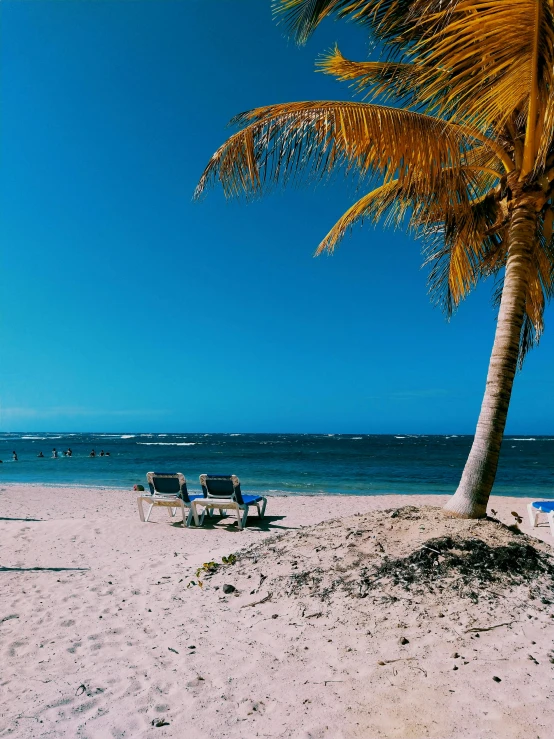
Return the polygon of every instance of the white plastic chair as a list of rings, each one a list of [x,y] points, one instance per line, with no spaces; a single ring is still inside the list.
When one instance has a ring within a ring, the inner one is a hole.
[[[546,515],[547,520],[549,524],[552,536],[554,537],[554,501],[536,501],[531,503],[527,506],[531,527],[537,527],[539,522],[539,516],[542,514]]]
[[[239,478],[235,475],[211,475],[203,474],[199,476],[204,497],[196,497],[192,502],[193,510],[200,506],[205,508],[202,517],[202,522],[204,513],[209,513],[214,509],[218,509],[222,516],[224,510],[236,510],[238,528],[241,530],[246,526],[249,506],[256,506],[259,518],[264,518],[267,500],[264,496],[242,495]]]
[[[196,509],[192,505],[193,499],[203,496],[188,495],[186,480],[182,473],[168,473],[148,472],[146,476],[150,491],[149,495],[140,495],[137,499],[138,508],[141,521],[148,522],[151,513],[154,506],[160,506],[168,508],[169,517],[174,517],[178,508],[182,510],[183,523],[189,528],[193,519],[196,526],[200,525]],[[144,515],[143,503],[149,504],[148,513]],[[186,508],[189,514],[184,514]]]

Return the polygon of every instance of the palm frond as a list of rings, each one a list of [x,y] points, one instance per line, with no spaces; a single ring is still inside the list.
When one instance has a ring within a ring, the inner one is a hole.
[[[465,212],[466,221],[471,222],[479,210],[471,198],[490,189],[491,175],[462,167],[458,169],[444,169],[431,190],[426,189],[424,180],[403,185],[397,179],[376,188],[362,197],[348,209],[332,228],[317,248],[316,256],[325,251],[332,253],[345,234],[359,222],[369,221],[374,224],[379,222],[386,227],[391,226],[398,227],[407,217],[409,230],[426,233],[437,231],[437,227],[442,223],[447,212],[456,213],[459,222]]]
[[[246,127],[228,139],[213,156],[203,174],[196,191],[196,197],[212,182],[219,180],[227,197],[240,194],[255,195],[265,186],[281,182],[285,183],[300,172],[307,171],[312,179],[322,179],[341,167],[347,172],[355,171],[363,177],[379,175],[386,183],[396,178],[404,187],[410,183],[420,184],[427,191],[431,191],[445,168],[456,168],[463,165],[465,152],[471,148],[473,132],[433,117],[412,111],[384,106],[360,103],[324,102],[299,102],[258,108],[237,116],[232,122]]]
[[[420,22],[433,32],[428,34],[415,45],[414,52],[427,71],[428,78],[427,95],[432,96],[448,86],[449,91],[439,111],[439,115],[463,115],[464,120],[472,120],[484,129],[492,125],[503,125],[512,115],[515,110],[525,109],[529,102],[534,72],[537,71],[539,88],[544,103],[552,83],[554,30],[550,2],[546,0],[511,0],[507,2],[492,2],[488,0],[459,0],[445,6],[440,12],[432,14]],[[444,70],[442,75],[436,74],[439,67]],[[536,47],[537,55],[532,54]]]
[[[337,46],[321,57],[316,66],[323,72],[333,76],[342,81],[348,81],[355,82],[352,86],[357,93],[365,93],[365,99],[372,99],[380,95],[383,101],[392,101],[409,105],[417,103],[418,84],[421,74],[417,65],[408,63],[392,62],[356,62],[344,58]]]
[[[500,252],[501,238],[492,229],[497,219],[498,209],[495,195],[491,194],[470,205],[462,210],[453,208],[438,210],[442,215],[442,222],[424,230],[424,238],[427,243],[424,253],[426,258],[423,266],[430,266],[428,281],[429,292],[434,303],[440,306],[450,317],[459,304],[476,285],[480,278],[487,275],[484,266],[492,256]]]
[[[324,18],[339,10],[344,3],[340,0],[274,0],[273,4],[274,14],[278,20],[283,18],[288,31],[299,44],[304,44],[315,29]]]
[[[289,33],[299,44],[304,44],[320,23],[334,14],[338,18],[347,18],[371,29],[377,38],[393,46],[404,46],[429,33],[429,28],[421,21],[444,8],[444,0],[273,0],[274,13],[278,20],[283,19]],[[455,5],[458,0],[450,0],[449,5]]]
[[[554,142],[554,84],[551,85],[549,94],[546,101],[543,106],[542,130],[540,130],[537,145],[537,153],[535,165],[535,169],[540,169],[544,168],[548,155],[552,153],[552,149]]]
[[[322,241],[315,252],[316,257],[324,251],[332,253],[339,242],[356,223],[368,219],[375,223],[383,219],[387,212],[393,211],[389,220],[398,224],[402,219],[410,205],[409,201],[401,197],[401,187],[396,179],[388,183],[380,186],[365,195],[347,210]]]

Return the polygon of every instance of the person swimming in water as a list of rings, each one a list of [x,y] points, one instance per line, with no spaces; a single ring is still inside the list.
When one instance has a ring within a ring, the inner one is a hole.
[[[37,456],[39,458],[44,458],[44,455],[41,450]]]
[[[104,452],[102,449],[99,456],[101,457],[105,456]]]
[[[96,453],[94,449],[92,449],[91,454],[90,452],[89,457],[92,457],[90,458],[96,457]]]
[[[71,448],[68,448],[66,454],[66,456],[70,457],[72,456],[72,452]]]
[[[13,461],[18,461],[18,457],[16,452],[14,450],[12,453],[12,457]]]
[[[52,458],[58,458],[58,453],[56,449],[57,448],[53,448],[52,453]]]

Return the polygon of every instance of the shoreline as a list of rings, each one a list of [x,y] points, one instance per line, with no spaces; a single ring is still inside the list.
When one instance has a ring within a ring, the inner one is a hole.
[[[237,739],[259,736],[299,739],[384,739],[390,736],[435,739],[472,739],[476,720],[487,722],[482,738],[525,739],[533,724],[528,714],[521,714],[530,690],[539,690],[526,672],[542,679],[551,666],[543,652],[549,648],[553,622],[544,623],[541,605],[529,603],[529,622],[484,632],[476,642],[456,637],[458,615],[428,613],[425,623],[405,624],[409,641],[428,650],[419,673],[402,660],[393,613],[387,604],[379,607],[374,618],[346,627],[340,608],[331,619],[318,616],[317,599],[304,601],[305,614],[285,598],[263,601],[258,580],[248,580],[248,569],[230,570],[228,582],[236,582],[240,570],[252,588],[235,600],[207,581],[198,588],[198,567],[254,545],[269,553],[288,533],[317,532],[322,521],[356,520],[355,515],[407,505],[441,505],[449,496],[347,496],[341,495],[269,496],[265,519],[249,518],[247,529],[238,532],[231,517],[197,528],[184,528],[163,509],[154,509],[151,522],[140,523],[134,491],[96,487],[83,496],[83,488],[35,485],[4,485],[0,491],[0,567],[4,594],[0,603],[0,665],[3,690],[0,699],[0,737],[91,739],[103,736],[179,739],[184,731],[189,739]],[[482,649],[483,664],[502,672],[503,682],[497,687],[488,676],[476,719],[474,683],[464,683],[448,655],[455,650],[470,660],[475,645]],[[522,515],[521,531],[531,533],[524,499],[494,496],[490,503],[504,523],[512,524],[511,509]],[[481,616],[484,627],[503,622],[500,600],[497,614],[487,605]],[[554,541],[546,525],[531,531],[551,546]],[[395,663],[389,670],[375,666],[382,655]],[[541,724],[552,721],[551,711],[542,704]],[[420,729],[409,728],[417,704]],[[382,730],[374,727],[375,712],[384,715]],[[444,727],[450,710],[456,718],[451,730]],[[527,652],[537,653],[538,668],[527,660]],[[363,648],[360,643],[376,633],[376,641]],[[366,681],[377,680],[378,694]],[[376,655],[374,643],[386,651]]]
[[[287,491],[274,489],[249,491],[246,486],[244,492],[248,494],[264,495],[269,497],[284,498],[289,497],[296,498],[301,497],[316,498],[323,497],[342,498],[346,497],[361,498],[378,498],[399,497],[414,498],[418,497],[441,498],[447,499],[453,495],[454,491],[450,493],[436,492],[374,492],[333,492],[325,491],[321,492]],[[49,489],[72,489],[76,491],[85,489],[102,490],[108,490],[135,493],[128,485],[122,486],[111,484],[102,485],[83,483],[75,483],[19,482],[10,481],[5,483],[0,480],[0,488],[36,488],[41,487]],[[516,495],[504,493],[493,493],[490,498],[528,502],[538,500],[554,500],[554,487],[548,494],[532,496],[524,492],[520,495]],[[200,487],[196,482],[192,483],[187,479],[187,488],[194,494],[202,492]],[[140,482],[145,488],[147,488],[146,482]]]
[[[10,509],[13,514],[21,513],[22,506],[27,506],[31,516],[35,516],[39,510],[46,516],[32,521],[63,520],[72,520],[76,518],[91,517],[102,510],[95,506],[101,505],[106,513],[111,511],[110,518],[117,514],[133,525],[138,517],[136,502],[138,492],[128,488],[85,485],[80,486],[36,483],[0,483],[0,504],[2,512],[0,523],[10,522]],[[350,515],[344,510],[349,506],[356,512],[408,505],[428,505],[442,507],[452,495],[446,494],[401,494],[397,493],[377,494],[307,493],[275,492],[265,493],[268,500],[268,518],[274,508],[270,501],[287,501],[286,505],[280,507],[285,517],[288,511],[292,511],[293,520],[297,515],[297,508],[306,506],[309,500],[313,506],[305,525],[318,523],[326,517]],[[527,504],[539,499],[535,497],[491,495],[487,513],[492,516],[491,510],[497,511],[497,519],[508,526],[514,523],[512,512],[515,508],[523,522],[518,526],[522,532],[554,545],[554,540],[547,524],[531,529],[527,512]],[[83,492],[88,490],[103,497],[98,500],[90,496],[83,496]],[[252,516],[248,520],[256,530],[256,517]],[[49,496],[42,495],[40,491],[48,492]]]

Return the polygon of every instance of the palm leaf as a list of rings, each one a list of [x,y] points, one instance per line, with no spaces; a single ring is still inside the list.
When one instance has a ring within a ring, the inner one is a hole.
[[[274,0],[273,5],[277,19],[283,19],[289,33],[299,44],[304,44],[315,29],[326,18],[335,15],[339,18],[348,18],[371,29],[377,38],[388,43],[392,46],[402,46],[420,38],[429,31],[421,21],[441,9],[445,4],[440,0]]]
[[[342,3],[338,0],[273,0],[274,13],[278,20],[283,17],[289,34],[295,37],[296,41],[301,44],[305,43],[311,34],[322,20],[337,10]]]
[[[381,95],[383,101],[393,101],[409,105],[417,102],[418,84],[422,74],[416,64],[393,62],[356,62],[344,58],[337,46],[317,62],[317,67],[323,72],[333,76],[342,81],[356,81],[352,86],[357,93],[365,93],[366,99]]]
[[[536,71],[541,98],[545,103],[552,84],[554,31],[549,0],[511,0],[507,2],[492,2],[488,0],[460,0],[449,4],[442,10],[420,21],[427,29],[434,29],[416,44],[413,52],[427,71],[428,83],[426,94],[431,97],[447,87],[449,91],[438,114],[462,116],[465,121],[472,120],[484,128],[504,123],[515,111],[526,107],[529,103]],[[438,67],[444,70],[442,75],[437,75]]]
[[[456,170],[450,169],[442,170],[441,175],[431,190],[425,190],[425,182],[413,182],[403,186],[397,179],[378,187],[365,195],[350,207],[328,233],[316,250],[316,256],[325,251],[332,253],[339,242],[356,223],[368,220],[373,223],[381,222],[385,226],[398,226],[408,216],[408,228],[413,231],[422,233],[435,232],[444,219],[446,212],[456,213],[459,220],[465,211],[467,221],[472,221],[475,211],[475,206],[472,202],[472,197],[490,188],[491,175],[462,167]]]
[[[265,186],[281,182],[285,183],[302,171],[307,171],[312,179],[322,179],[341,168],[348,172],[355,171],[363,177],[379,175],[386,182],[396,178],[404,187],[412,182],[421,185],[426,192],[432,190],[444,168],[457,168],[463,164],[464,152],[470,149],[473,133],[463,128],[417,112],[389,107],[361,103],[325,102],[301,102],[263,107],[238,115],[233,122],[246,127],[232,136],[213,156],[203,174],[196,191],[197,197],[212,181],[219,180],[227,197],[240,194],[255,195]]]
[[[375,223],[384,218],[388,211],[390,216],[389,222],[400,223],[410,204],[407,198],[402,198],[401,193],[402,188],[396,179],[388,183],[380,186],[365,195],[347,210],[322,241],[315,252],[316,256],[325,251],[332,253],[339,242],[356,223],[368,219]]]
[[[500,251],[501,240],[496,233],[490,233],[498,215],[498,207],[493,193],[462,209],[442,209],[443,222],[425,229],[424,235],[427,245],[424,251],[426,258],[424,265],[431,267],[428,279],[429,292],[433,301],[443,309],[450,317],[459,304],[476,285],[480,278],[487,275],[484,264]]]

